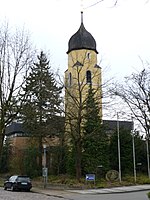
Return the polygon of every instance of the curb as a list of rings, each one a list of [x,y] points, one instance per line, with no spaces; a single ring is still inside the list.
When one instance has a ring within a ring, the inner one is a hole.
[[[37,193],[41,193],[46,195],[51,196],[64,197],[62,196],[68,193],[76,193],[84,195],[85,194],[104,194],[121,193],[126,193],[142,191],[146,191],[150,190],[150,185],[138,185],[136,186],[129,186],[117,187],[111,188],[95,189],[67,189],[49,188],[49,187],[45,189],[43,188],[33,187],[32,191]]]

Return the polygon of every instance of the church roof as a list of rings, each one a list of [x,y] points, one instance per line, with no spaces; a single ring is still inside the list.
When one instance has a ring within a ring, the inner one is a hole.
[[[68,45],[68,49],[67,53],[71,52],[73,50],[77,50],[84,49],[93,50],[97,53],[98,53],[96,49],[96,42],[94,38],[85,28],[83,22],[83,12],[81,12],[81,23],[80,27],[76,33],[70,38]]]

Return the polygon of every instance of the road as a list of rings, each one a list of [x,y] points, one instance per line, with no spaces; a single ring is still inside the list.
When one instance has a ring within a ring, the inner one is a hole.
[[[30,192],[20,192],[12,191],[8,190],[8,191],[3,190],[3,188],[0,188],[0,200],[58,200],[58,199],[60,200],[60,198],[56,197],[51,197],[46,195]]]
[[[39,200],[148,200],[147,195],[146,196],[147,191],[133,192],[127,193],[109,194],[80,194],[68,192],[64,192],[61,194],[59,193],[55,195],[48,195],[31,192],[20,192],[4,191],[3,188],[0,188],[0,200]]]
[[[123,193],[103,194],[76,194],[70,193],[70,196],[63,196],[68,198],[64,198],[67,200],[67,199],[70,200],[148,200],[148,199],[147,195],[146,195],[148,191],[141,191],[139,192],[135,192]]]
[[[145,191],[143,192],[144,191],[140,192],[126,193],[110,194],[101,194],[93,195],[95,194],[91,195],[81,196],[78,198],[72,198],[75,200],[148,200],[147,195],[146,197],[146,193]]]

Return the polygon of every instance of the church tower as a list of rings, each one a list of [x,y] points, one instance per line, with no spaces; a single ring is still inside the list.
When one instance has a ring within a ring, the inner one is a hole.
[[[77,176],[78,180],[81,176],[82,156],[83,147],[82,149],[82,141],[84,137],[84,132],[85,112],[85,108],[88,97],[89,91],[91,88],[94,93],[94,98],[97,102],[99,106],[99,115],[102,119],[102,104],[101,73],[101,69],[97,63],[97,56],[98,52],[96,48],[96,42],[94,38],[85,28],[83,22],[83,12],[81,12],[81,24],[78,30],[70,39],[68,45],[68,52],[67,50],[68,58],[68,68],[65,72],[65,142],[68,149],[68,154],[70,157],[75,159],[76,178]]]
[[[102,91],[101,87],[102,83],[101,76],[101,67],[98,66],[97,61],[97,56],[98,52],[96,48],[96,42],[94,38],[85,28],[83,22],[83,12],[81,12],[81,24],[78,30],[70,39],[68,43],[68,52],[67,50],[68,58],[68,68],[65,72],[65,107],[66,111],[73,111],[74,109],[74,112],[78,110],[78,107],[83,107],[86,100],[87,95],[89,87],[91,85],[95,92],[95,100],[99,102],[100,114],[101,118],[102,116]]]

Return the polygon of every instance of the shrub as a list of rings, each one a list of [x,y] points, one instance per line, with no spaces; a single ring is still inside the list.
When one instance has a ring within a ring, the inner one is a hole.
[[[147,195],[150,200],[150,192],[148,192]]]

